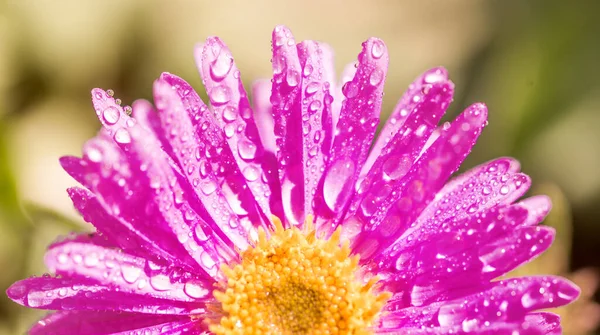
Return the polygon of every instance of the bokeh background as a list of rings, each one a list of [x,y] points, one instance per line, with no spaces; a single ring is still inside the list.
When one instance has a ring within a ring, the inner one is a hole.
[[[2,292],[16,279],[44,272],[42,257],[44,249],[58,235],[89,228],[77,217],[64,189],[75,184],[60,168],[58,156],[80,153],[81,144],[99,129],[89,98],[91,87],[112,88],[126,105],[138,98],[151,99],[152,82],[163,71],[175,72],[203,91],[192,57],[192,47],[210,35],[219,35],[231,48],[248,86],[253,79],[270,76],[270,33],[275,24],[284,23],[293,30],[297,39],[317,39],[330,43],[336,51],[337,71],[356,58],[361,42],[372,35],[385,39],[391,55],[384,101],[384,118],[413,78],[430,67],[441,65],[449,70],[458,91],[447,117],[454,116],[473,101],[485,101],[490,108],[489,124],[464,169],[501,155],[515,156],[535,182],[530,194],[543,193],[551,195],[555,209],[545,222],[560,232],[553,248],[545,255],[519,270],[517,274],[550,273],[567,275],[582,287],[584,294],[578,303],[562,310],[566,334],[594,334],[600,315],[596,290],[600,258],[600,131],[600,0],[565,1],[555,0],[521,1],[430,0],[416,1],[183,1],[119,0],[91,1],[69,0],[0,0],[0,288]],[[22,334],[43,312],[26,310],[8,301],[4,294],[0,294],[0,334]]]

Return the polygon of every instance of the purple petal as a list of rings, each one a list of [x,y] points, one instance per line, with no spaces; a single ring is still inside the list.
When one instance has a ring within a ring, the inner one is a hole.
[[[561,306],[572,302],[579,294],[579,290],[574,284],[563,278],[548,276],[514,278],[491,283],[483,286],[471,288],[470,291],[475,292],[450,301],[445,301],[422,307],[398,307],[398,301],[390,300],[385,308],[389,316],[384,319],[388,327],[445,327],[450,328],[463,325],[480,326],[488,322],[492,324],[499,322],[521,322],[531,311]],[[402,301],[399,306],[403,306]]]
[[[302,66],[301,66],[295,41],[290,30],[283,26],[277,26],[273,32],[272,37],[273,59],[272,57],[273,73],[271,101],[274,119],[274,132],[276,137],[277,153],[277,158],[279,165],[279,178],[282,190],[282,200],[284,204],[285,218],[290,225],[297,225],[303,222],[304,208],[304,195],[305,197],[303,174],[303,133],[301,100],[302,96]]]
[[[74,334],[81,335],[120,335],[143,334],[147,335],[170,334],[202,334],[204,330],[201,322],[194,321],[188,316],[159,315],[132,313],[99,312],[79,311],[62,311],[50,315],[39,321],[33,326],[29,332],[30,335],[70,335]],[[178,328],[182,331],[177,332],[168,332]],[[181,329],[185,327],[185,332]]]
[[[517,204],[521,206],[528,210],[529,215],[524,225],[535,225],[543,221],[550,211],[552,205],[551,201],[549,197],[544,195],[538,195],[540,196],[535,196],[525,199]]]
[[[301,97],[303,147],[303,155],[304,203],[304,215],[313,214],[312,204],[314,195],[331,149],[332,133],[327,130],[332,128],[331,111],[331,105],[333,98],[329,92],[333,82],[326,81],[334,76],[330,73],[332,69],[326,63],[327,52],[323,50],[321,45],[314,41],[304,41],[297,46],[300,63],[302,68]]]
[[[202,270],[213,276],[220,274],[219,263],[238,257],[233,244],[246,245],[247,241],[246,236],[236,235],[241,231],[231,231],[227,235],[212,221],[178,166],[160,147],[159,141],[125,114],[120,106],[116,104],[113,98],[97,88],[93,93],[94,106],[107,132],[114,138],[115,142],[126,156],[117,167],[109,164],[109,168],[120,168],[118,171],[101,171],[93,176],[97,181],[91,189],[114,215],[125,221],[142,224],[151,229],[162,230],[164,239],[176,239]],[[108,111],[115,111],[117,116],[106,119]],[[101,161],[106,165],[111,161]]]
[[[252,87],[254,118],[256,122],[259,134],[265,150],[271,153],[275,154],[276,150],[276,139],[274,133],[274,129],[272,107],[270,100],[271,88],[271,81],[264,79],[266,80],[258,80],[253,83]]]
[[[47,252],[44,259],[49,270],[61,276],[68,278],[84,278],[97,281],[100,285],[121,291],[169,299],[177,301],[204,301],[212,299],[211,292],[214,280],[194,276],[173,266],[165,267],[144,258],[125,253],[120,250],[100,245],[84,235],[77,238],[56,243],[51,246]]]
[[[454,85],[448,78],[448,74],[446,69],[440,67],[431,69],[421,75],[411,83],[406,91],[398,102],[379,135],[362,169],[361,177],[367,174],[384,149],[397,134],[403,134],[407,130],[403,126],[408,117],[414,113],[420,113],[425,120],[421,121],[422,125],[428,128],[435,126],[445,111],[453,95]],[[443,103],[447,106],[436,106],[433,111],[423,107],[416,107],[422,104],[424,99],[431,100],[434,96],[429,91],[435,87],[447,87],[449,97],[432,102]],[[430,129],[422,129],[417,126],[413,128],[412,135],[417,129],[425,137],[424,131]],[[434,115],[428,115],[429,111]]]
[[[334,92],[334,100],[332,104],[332,124],[333,128],[331,130],[333,134],[337,128],[339,120],[343,102],[345,98],[342,88],[349,82],[353,79],[357,71],[358,64],[356,61],[346,65],[341,75],[340,80]]]
[[[349,200],[354,191],[354,186],[367,155],[379,121],[383,89],[388,63],[387,49],[384,43],[378,39],[372,38],[363,43],[362,51],[359,55],[357,71],[352,81],[348,82],[344,85],[343,92],[346,98],[343,102],[330,157],[322,179],[316,192],[314,210],[318,224],[334,221],[334,226],[323,227],[322,231],[326,233],[335,227],[335,223],[344,215]]]
[[[277,173],[277,165],[274,157],[265,153],[254,118],[254,113],[251,108],[241,80],[240,73],[227,46],[217,37],[207,38],[200,55],[200,50],[196,49],[196,61],[216,117],[217,124],[223,129],[232,153],[250,189],[264,214],[268,217],[272,214],[281,216],[281,203]]]
[[[390,193],[384,197],[377,198],[376,210],[372,212],[369,221],[358,221],[363,223],[362,231],[358,234],[353,244],[353,250],[361,255],[361,260],[364,261],[384,250],[398,238],[419,215],[442,187],[452,173],[456,171],[475,143],[487,121],[487,108],[482,104],[474,104],[457,117],[455,121],[447,126],[440,136],[419,159],[402,180],[397,189],[392,189]]]
[[[109,214],[96,197],[89,191],[85,189],[75,187],[67,190],[72,200],[75,207],[83,217],[85,221],[93,224],[100,233],[123,250],[133,254],[157,261],[163,259],[171,264],[188,266],[193,268],[195,263],[178,241],[173,241],[169,239],[163,238],[163,233],[158,229],[141,229],[127,222]]]
[[[108,286],[102,285],[96,280],[89,278],[70,278],[36,277],[22,280],[15,283],[7,290],[8,297],[17,303],[30,308],[53,310],[119,311],[136,312],[151,314],[162,314],[185,315],[204,311],[205,303],[198,300],[189,298],[182,300],[170,294],[177,293],[183,296],[183,284],[171,281],[168,275],[164,274],[153,278],[154,286],[147,282],[138,292],[135,287],[125,290],[120,290],[118,286]],[[153,295],[148,295],[150,290]]]
[[[445,112],[453,96],[453,84],[447,80],[432,84],[421,84],[418,92],[412,92],[411,106],[407,106],[409,115],[401,127],[393,128],[395,124],[386,128],[393,133],[385,133],[384,147],[378,149],[378,155],[372,163],[372,167],[359,183],[357,193],[347,214],[351,216],[356,216],[359,221],[368,222],[372,215],[376,214],[381,201],[385,200],[393,190],[403,187],[407,182],[402,178],[408,173],[423,150],[425,144],[436,127],[438,122]],[[403,100],[408,100],[407,96]]]
[[[132,105],[132,116],[138,124],[147,129],[159,140],[162,149],[173,159],[176,157],[170,144],[166,137],[165,130],[161,126],[160,120],[152,104],[146,100],[136,100]]]
[[[189,84],[180,78],[165,73],[154,84],[154,94],[162,125],[174,150],[175,155],[195,193],[212,219],[222,231],[231,231],[243,237],[249,232],[254,230],[254,225],[268,227],[267,220],[254,197],[247,182],[238,166],[222,131],[212,117],[210,112]],[[244,238],[239,247],[246,247]],[[269,200],[264,195],[261,199]]]

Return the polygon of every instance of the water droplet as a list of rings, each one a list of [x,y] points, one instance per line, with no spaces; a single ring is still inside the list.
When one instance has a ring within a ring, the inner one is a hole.
[[[184,284],[184,292],[189,296],[192,298],[198,299],[206,296],[210,291],[204,287],[203,283],[198,281],[189,281]]]
[[[250,165],[246,167],[245,167],[243,171],[243,174],[246,179],[247,180],[251,182],[256,180],[258,179],[260,175],[259,170],[255,167]]]
[[[343,94],[348,98],[352,98],[357,96],[358,94],[358,89],[356,83],[352,82],[354,81],[349,81],[344,84],[342,88]]]
[[[84,260],[83,262],[85,266],[89,267],[93,267],[97,265],[99,262],[98,255],[95,253],[90,253],[85,255]]]
[[[291,87],[294,87],[298,85],[299,81],[299,73],[294,70],[289,70],[287,74],[286,79],[287,84]]]
[[[166,291],[170,289],[171,287],[170,281],[167,275],[160,274],[150,278],[150,284],[155,290],[160,291]]]
[[[127,144],[131,143],[131,137],[129,133],[126,129],[122,128],[120,128],[115,132],[114,136],[114,140],[118,143],[123,144]]]
[[[384,180],[388,181],[393,180],[397,180],[405,176],[408,171],[412,165],[412,161],[408,155],[402,155],[400,156],[393,156],[388,158],[385,162],[382,167],[383,176]]]
[[[235,121],[238,115],[238,113],[237,109],[231,106],[228,106],[224,108],[223,113],[223,119],[227,122],[231,122]]]
[[[118,109],[116,107],[110,106],[103,111],[103,117],[105,121],[108,125],[112,125],[118,122],[118,121],[120,117],[120,113]]]
[[[231,90],[228,86],[222,85],[221,86],[217,86],[213,87],[210,91],[209,97],[212,105],[217,106],[219,106],[225,104],[229,102],[231,98]]]
[[[245,140],[240,140],[238,143],[238,152],[241,158],[245,160],[251,160],[255,158],[257,147],[253,142],[243,139]]]
[[[305,90],[306,95],[311,95],[317,92],[320,86],[321,85],[317,82],[312,82],[308,84]]]
[[[316,112],[320,109],[321,105],[322,105],[320,101],[316,100],[313,100],[309,105],[309,111],[313,112],[312,113]]]
[[[216,81],[220,81],[224,79],[233,67],[233,59],[228,53],[221,51],[219,55],[211,65],[210,70],[211,77]]]
[[[384,78],[384,75],[383,71],[379,68],[375,68],[371,73],[369,78],[369,82],[372,86],[376,86],[382,82]]]
[[[123,266],[121,269],[122,276],[125,281],[126,282],[130,284],[134,283],[137,281],[141,274],[141,269],[136,267],[128,266]]]
[[[385,46],[382,41],[378,40],[377,40],[373,42],[371,49],[371,54],[373,58],[378,59],[382,57],[385,50]]]
[[[310,75],[314,69],[312,65],[307,63],[303,70],[303,76],[306,77],[310,76]]]
[[[337,211],[341,209],[348,199],[352,192],[353,177],[355,170],[355,165],[353,161],[348,158],[342,158],[335,162],[328,170],[324,180],[323,191],[324,200],[329,208],[333,211]]]
[[[217,183],[211,180],[207,180],[200,183],[200,188],[202,192],[206,195],[210,195],[211,194],[217,189]]]

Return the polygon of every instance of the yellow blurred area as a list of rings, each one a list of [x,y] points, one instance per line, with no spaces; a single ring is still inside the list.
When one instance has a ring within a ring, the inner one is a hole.
[[[564,312],[566,324],[572,318],[569,331],[576,335],[592,331],[598,319],[598,305],[586,304],[593,296],[598,279],[589,268],[599,267],[600,210],[596,204],[600,201],[600,98],[600,66],[600,22],[600,1],[473,1],[469,0],[295,1],[154,1],[0,0],[0,270],[0,285],[3,290],[16,279],[45,272],[42,262],[44,248],[58,235],[67,233],[77,227],[88,229],[74,211],[64,189],[77,184],[58,166],[59,156],[80,154],[81,145],[100,128],[89,99],[92,87],[110,88],[128,105],[138,98],[151,99],[152,83],[164,71],[175,73],[190,82],[205,97],[192,57],[193,46],[214,34],[230,46],[247,88],[254,79],[271,77],[271,31],[277,23],[290,27],[298,40],[315,39],[329,43],[336,51],[336,70],[341,71],[346,64],[355,60],[363,41],[372,35],[383,39],[389,48],[390,64],[385,91],[383,118],[387,116],[412,79],[432,66],[446,66],[457,87],[455,101],[448,113],[451,118],[472,102],[485,101],[490,109],[490,124],[463,169],[498,156],[514,156],[522,162],[524,171],[532,176],[535,184],[553,185],[542,191],[559,200],[552,226],[560,227],[558,243],[544,261],[533,263],[519,274],[546,273],[564,274],[580,268],[587,269],[572,276],[590,291],[574,318],[573,311]],[[22,308],[0,296],[0,335],[24,333],[40,314]]]

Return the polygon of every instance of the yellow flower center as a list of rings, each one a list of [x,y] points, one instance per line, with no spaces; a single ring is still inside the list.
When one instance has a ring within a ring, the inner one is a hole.
[[[369,327],[378,315],[390,294],[386,292],[375,292],[376,277],[363,281],[357,275],[359,255],[350,256],[348,243],[340,244],[340,232],[339,228],[328,240],[318,239],[312,225],[312,218],[307,219],[303,230],[296,228],[284,229],[279,219],[273,218],[275,228],[270,238],[261,230],[256,245],[241,253],[241,263],[230,266],[223,266],[222,270],[227,279],[213,294],[221,304],[220,308],[222,315],[221,320],[209,321],[210,332],[219,335],[289,334],[294,335],[344,334],[371,334]]]

